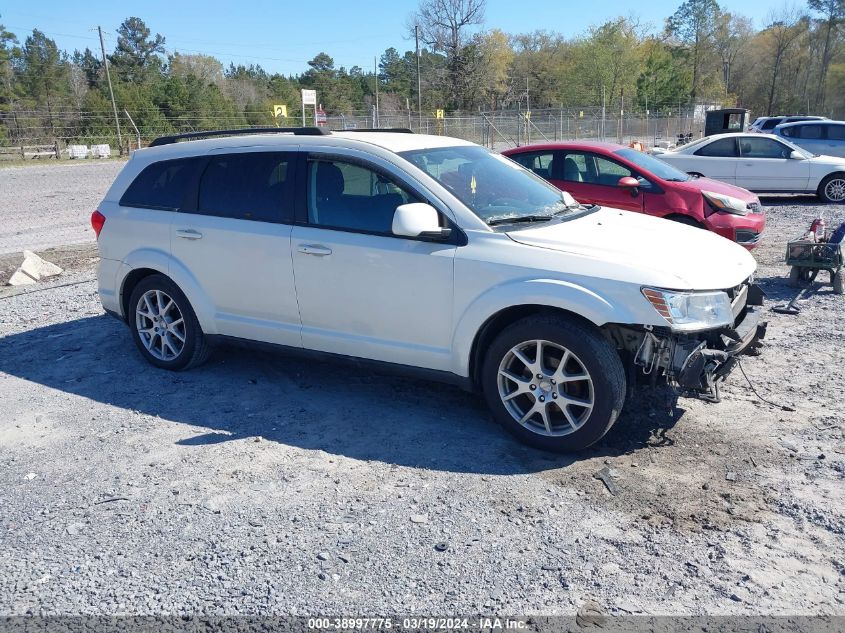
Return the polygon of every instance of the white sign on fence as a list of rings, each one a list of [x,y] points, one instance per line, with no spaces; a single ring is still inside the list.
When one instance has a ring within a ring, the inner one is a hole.
[[[310,105],[317,106],[317,101],[316,90],[312,90],[302,89],[302,101],[303,105]]]

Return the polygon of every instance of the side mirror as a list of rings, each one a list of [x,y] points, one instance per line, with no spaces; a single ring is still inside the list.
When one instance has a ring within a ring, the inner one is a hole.
[[[804,156],[799,152],[795,150],[792,150],[789,156],[790,159],[797,160],[803,160]]]
[[[397,236],[436,241],[447,240],[451,235],[451,229],[440,227],[438,212],[431,205],[424,203],[409,203],[397,207],[394,213],[392,225],[392,233]]]
[[[619,178],[617,185],[623,188],[627,188],[631,190],[631,195],[634,196],[638,195],[640,183],[637,179],[630,176],[626,177]]]

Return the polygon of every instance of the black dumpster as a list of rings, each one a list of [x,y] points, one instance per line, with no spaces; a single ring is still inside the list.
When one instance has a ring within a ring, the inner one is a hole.
[[[705,136],[731,132],[740,132],[745,131],[749,122],[749,113],[748,109],[733,108],[727,109],[710,110],[706,112],[705,125]]]

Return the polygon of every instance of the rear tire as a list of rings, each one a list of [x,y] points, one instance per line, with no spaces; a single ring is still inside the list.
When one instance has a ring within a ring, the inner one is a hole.
[[[845,202],[845,173],[840,172],[829,175],[822,180],[817,191],[817,195],[822,201],[830,203],[841,203]]]
[[[127,320],[135,343],[145,360],[158,367],[174,371],[184,370],[199,365],[207,359],[211,351],[194,312],[187,298],[175,283],[166,276],[158,274],[146,277],[137,284],[130,297],[127,313]]]
[[[538,315],[518,321],[501,331],[487,350],[481,373],[481,383],[485,399],[495,419],[521,441],[536,448],[559,453],[579,451],[593,444],[603,437],[615,422],[623,407],[626,391],[625,371],[617,351],[597,330],[566,317],[553,315]]]

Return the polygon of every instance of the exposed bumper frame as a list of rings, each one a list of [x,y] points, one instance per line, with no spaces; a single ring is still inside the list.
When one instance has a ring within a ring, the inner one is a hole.
[[[687,337],[683,340],[673,340],[670,373],[677,385],[688,394],[713,402],[720,401],[718,381],[725,378],[735,366],[739,356],[757,348],[766,334],[767,322],[762,320],[763,312],[762,304],[764,295],[758,286],[749,286],[748,304],[745,308],[743,319],[731,327],[723,328],[700,338]]]

